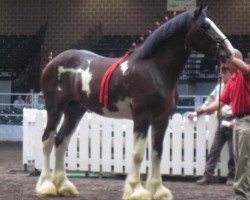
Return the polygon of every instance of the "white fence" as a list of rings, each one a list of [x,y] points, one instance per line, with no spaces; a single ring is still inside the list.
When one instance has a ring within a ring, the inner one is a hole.
[[[131,159],[131,153],[133,145],[133,122],[130,120],[120,120],[102,117],[95,114],[86,113],[81,121],[75,133],[72,137],[66,154],[65,163],[67,169],[71,171],[106,172],[119,173],[126,173],[130,169]],[[179,114],[175,114],[170,121],[164,140],[164,148],[162,157],[161,172],[165,175],[173,175],[196,176],[203,174],[206,160],[206,156],[211,145],[217,125],[217,118],[213,115],[208,118],[204,116],[199,117],[197,122],[193,122]],[[42,110],[28,109],[24,109],[23,134],[23,163],[33,163],[37,169],[41,169],[42,163],[42,136],[46,123],[46,111]],[[226,144],[222,152],[221,160],[217,167],[216,175],[226,176],[228,172],[227,166],[228,156],[228,150]],[[146,173],[150,163],[150,140],[151,130],[149,130],[148,146],[146,151],[144,160],[142,164],[141,172]],[[54,165],[54,153],[51,154],[51,164]]]
[[[23,137],[22,139],[23,127],[20,125],[0,125],[0,141],[22,141]]]

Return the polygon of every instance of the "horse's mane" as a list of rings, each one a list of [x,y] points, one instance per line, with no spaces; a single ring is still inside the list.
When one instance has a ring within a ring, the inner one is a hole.
[[[187,27],[189,23],[192,18],[194,12],[192,11],[186,11],[171,19],[163,24],[158,28],[150,35],[147,38],[143,44],[134,52],[136,57],[142,59],[152,55],[155,51],[162,44],[170,38],[175,34],[181,31],[186,32],[188,27]],[[196,26],[200,26],[198,25],[205,19],[206,15],[205,11],[202,11],[201,16],[200,14],[199,18],[196,23],[197,23]]]

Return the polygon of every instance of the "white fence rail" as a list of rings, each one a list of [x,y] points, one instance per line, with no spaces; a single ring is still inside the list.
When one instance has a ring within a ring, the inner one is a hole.
[[[122,173],[128,172],[131,162],[131,154],[133,143],[133,122],[130,120],[122,120],[107,118],[94,114],[86,113],[80,123],[71,139],[66,156],[65,161],[66,168],[71,171],[105,172]],[[162,157],[161,172],[165,175],[173,175],[196,176],[203,174],[206,160],[206,156],[211,145],[217,125],[216,117],[212,115],[208,118],[204,116],[199,117],[196,123],[182,117],[180,114],[174,114],[167,129],[164,141],[164,148]],[[46,111],[33,109],[24,109],[23,134],[23,163],[33,163],[37,169],[41,169],[42,163],[42,143],[41,139],[47,121]],[[217,167],[216,175],[226,176],[228,172],[227,166],[228,156],[228,150],[226,144],[222,152],[221,160]],[[149,130],[148,145],[142,165],[141,172],[146,173],[150,163],[150,151],[151,130]],[[54,163],[54,153],[52,152],[51,159],[52,168]]]

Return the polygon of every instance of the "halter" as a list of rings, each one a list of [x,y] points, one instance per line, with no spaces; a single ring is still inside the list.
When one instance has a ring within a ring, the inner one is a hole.
[[[208,36],[212,41],[216,43],[216,48],[215,59],[218,60],[219,56],[219,49],[224,41],[228,39],[227,37],[223,38],[213,38],[212,35],[206,32],[205,29],[202,29],[202,33]]]
[[[229,39],[226,37],[224,38],[220,38],[212,39],[215,41],[216,45],[216,50],[215,59],[218,60],[219,56],[219,49],[224,41]]]

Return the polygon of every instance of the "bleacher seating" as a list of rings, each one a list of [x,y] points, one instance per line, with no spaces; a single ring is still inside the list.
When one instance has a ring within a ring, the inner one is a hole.
[[[34,38],[33,36],[21,35],[0,35],[0,69],[3,70],[7,70],[11,69],[16,70],[23,70],[23,69],[29,61],[29,58],[33,57],[32,52],[32,50],[27,51],[29,50],[27,49],[33,49],[32,46],[34,46]]]
[[[92,45],[91,51],[92,50],[94,52],[104,56],[111,56],[120,57],[124,55],[132,46],[133,41],[134,42],[138,45],[140,42],[140,36],[138,35],[131,35],[133,36],[127,35],[104,35],[96,44]]]
[[[94,52],[104,56],[111,56],[120,57],[126,53],[132,46],[133,41],[138,45],[142,42],[139,35],[104,35],[96,44],[92,45],[91,50]],[[218,78],[217,72],[214,69],[215,64],[210,64],[214,66],[207,66],[206,65],[207,69],[201,68],[203,60],[207,61],[204,55],[193,51],[189,58],[183,73],[182,74],[179,81],[180,83],[205,82],[216,82]],[[231,35],[227,36],[235,48],[238,48],[242,53],[245,58],[250,50],[250,35]],[[146,38],[146,36],[143,37]]]
[[[244,58],[248,56],[247,55],[250,51],[250,35],[229,35],[227,36],[230,41],[234,47],[240,50]]]
[[[128,50],[132,48],[132,45],[134,42],[138,45],[142,43],[142,42],[139,35],[104,35],[97,43],[93,45],[91,49],[92,51],[101,55],[109,57],[109,56],[120,57],[124,55]],[[180,82],[201,81],[211,81],[215,82],[217,79],[217,74],[214,72],[208,73],[204,72],[200,72],[200,67],[201,61],[204,57],[204,55],[196,52],[193,52],[190,57],[185,68],[184,72],[180,78]],[[142,37],[146,38],[146,35]]]
[[[41,46],[43,43],[47,26],[47,22],[43,25],[41,25],[34,35],[0,35],[0,67],[1,79],[7,79],[12,80],[20,77],[26,81],[15,81],[16,85],[13,84],[12,92],[25,91],[29,89],[28,87],[39,88],[39,82],[38,82],[40,74],[40,60]],[[32,72],[32,76],[30,75]]]
[[[0,69],[9,70],[10,68],[22,70],[22,66],[25,66],[28,60],[25,61],[23,60],[32,57],[32,48],[29,46],[35,42],[35,36],[19,35],[0,35]],[[142,42],[140,39],[140,35],[104,35],[99,41],[90,48],[92,51],[105,56],[111,56],[120,57],[131,48],[134,42],[138,45]],[[217,81],[217,75],[215,71],[211,70],[211,68],[207,70],[201,69],[202,62],[204,58],[204,55],[193,51],[189,58],[183,73],[180,78],[180,83],[200,82],[203,81],[209,82],[213,82]],[[12,108],[8,108],[10,109],[0,110],[0,124],[22,124],[22,111]],[[247,57],[247,55],[250,51],[250,35],[229,35],[228,38],[231,42],[235,48],[239,49],[242,53],[243,57]],[[193,100],[184,100],[180,99],[178,105],[179,106],[194,106]],[[188,108],[182,108],[180,107],[178,111],[182,113],[190,109]],[[30,51],[25,49],[29,47]]]
[[[207,97],[208,96],[193,96],[189,95],[191,96],[179,96],[177,103],[177,105],[175,111],[172,113],[179,113],[183,114],[187,112],[193,112],[197,106],[200,106],[206,101]]]
[[[8,108],[1,110],[0,111],[0,125],[22,125],[23,119],[23,110],[21,109],[9,107],[10,108]]]

